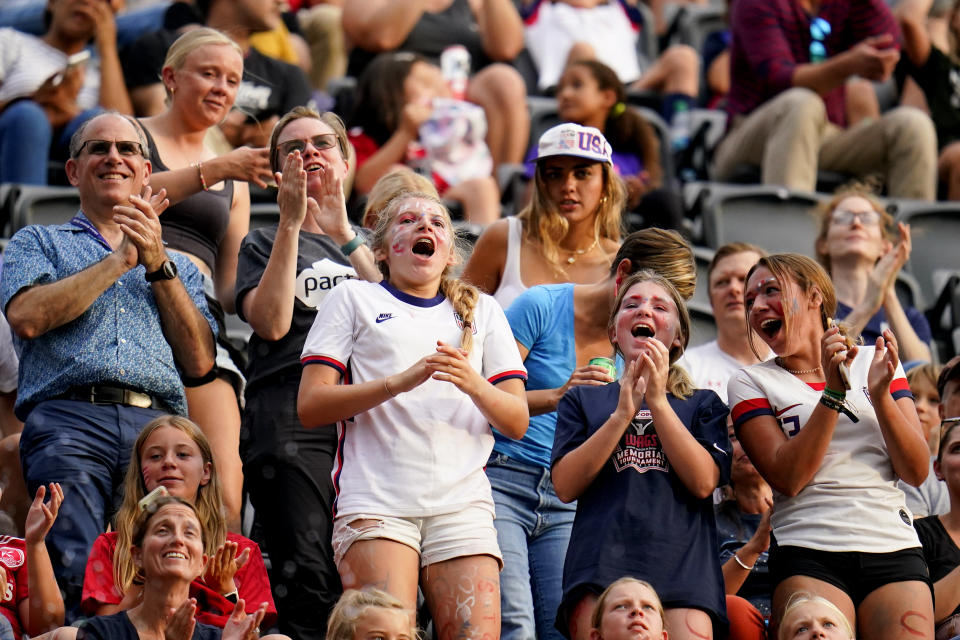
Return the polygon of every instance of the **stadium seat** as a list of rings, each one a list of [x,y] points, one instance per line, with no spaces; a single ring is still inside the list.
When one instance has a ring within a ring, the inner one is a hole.
[[[943,202],[935,203],[901,200],[892,202],[889,208],[895,214],[898,221],[909,224],[911,228],[912,252],[907,268],[910,273],[919,283],[925,300],[932,301],[936,299],[939,292],[950,275],[960,272],[960,253],[957,249],[957,240],[960,236],[960,203]]]
[[[706,245],[715,249],[728,242],[743,241],[758,245],[771,253],[792,252],[799,253],[813,257],[817,226],[812,210],[818,203],[820,195],[814,193],[794,192],[782,187],[768,186],[743,186],[724,184],[712,184],[701,190],[704,236]]]
[[[272,203],[266,202],[251,203],[250,216],[250,230],[263,227],[271,226],[279,222],[279,205],[275,202]]]
[[[61,224],[69,221],[79,210],[80,200],[78,191],[73,187],[65,187],[21,185],[17,190],[11,210],[10,227],[10,236],[21,228],[33,224]]]
[[[688,45],[702,53],[705,41],[710,34],[718,31],[722,31],[728,28],[726,17],[726,7],[722,5],[700,5],[689,4],[681,6],[678,21],[677,37],[680,43]]]

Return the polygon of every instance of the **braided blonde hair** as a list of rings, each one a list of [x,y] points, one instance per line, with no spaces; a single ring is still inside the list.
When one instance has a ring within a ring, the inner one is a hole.
[[[442,273],[439,288],[440,292],[449,300],[463,327],[460,348],[469,353],[472,349],[475,310],[479,299],[479,290],[472,285],[466,283],[453,275],[454,268],[462,263],[464,254],[463,243],[453,231],[452,220],[448,210],[438,197],[421,191],[400,191],[380,210],[375,223],[371,245],[377,256],[377,264],[385,280],[389,281],[389,267],[383,256],[387,256],[387,233],[394,219],[406,201],[413,200],[424,200],[436,204],[444,216],[450,233],[455,259]]]

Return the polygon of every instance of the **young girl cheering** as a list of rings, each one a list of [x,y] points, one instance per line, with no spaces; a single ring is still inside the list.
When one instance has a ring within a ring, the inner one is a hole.
[[[327,297],[305,342],[297,412],[306,428],[340,422],[338,461],[333,473],[336,498],[333,543],[335,560],[345,589],[376,585],[399,598],[408,609],[414,610],[419,577],[441,639],[453,638],[468,628],[478,636],[499,637],[499,555],[490,486],[482,469],[494,444],[490,424],[509,437],[521,438],[529,421],[523,382],[526,376],[513,336],[498,303],[448,275],[459,259],[449,214],[438,200],[420,192],[396,196],[380,213],[371,244],[385,280],[377,284],[352,280],[340,283]]]
[[[712,390],[694,390],[684,371],[675,364],[689,341],[690,323],[683,299],[665,278],[643,270],[622,282],[608,327],[611,341],[628,364],[622,380],[605,386],[579,386],[571,388],[560,402],[553,454],[552,477],[557,495],[564,501],[579,500],[564,567],[563,600],[557,618],[557,627],[574,640],[589,638],[591,612],[600,592],[615,580],[628,574],[647,579],[661,596],[671,639],[712,638],[716,629],[725,625],[724,588],[717,550],[716,528],[711,496],[716,485],[726,483],[730,472],[730,446],[725,427],[727,408]]]
[[[749,273],[744,297],[748,328],[759,336],[778,357],[740,370],[729,381],[728,394],[737,435],[751,461],[775,491],[769,564],[774,589],[772,625],[775,629],[791,596],[801,591],[826,598],[841,610],[863,640],[885,640],[910,636],[932,638],[934,629],[929,574],[904,496],[896,484],[897,477],[917,487],[927,475],[929,451],[898,356],[898,345],[889,329],[870,346],[853,346],[830,320],[838,306],[835,290],[827,273],[810,258],[792,253],[762,257]]]

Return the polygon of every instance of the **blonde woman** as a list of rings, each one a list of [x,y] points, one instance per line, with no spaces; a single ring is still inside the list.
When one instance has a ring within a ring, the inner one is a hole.
[[[570,282],[589,285],[604,278],[621,240],[622,214],[627,193],[612,164],[612,148],[599,130],[567,122],[550,129],[541,136],[538,147],[533,196],[530,205],[517,215],[491,224],[480,237],[463,274],[464,279],[493,296],[505,310],[518,295],[532,285]]]

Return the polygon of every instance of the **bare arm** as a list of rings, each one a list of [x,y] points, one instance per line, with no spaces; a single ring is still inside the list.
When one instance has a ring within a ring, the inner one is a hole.
[[[889,391],[899,360],[896,340],[891,330],[885,330],[883,336],[877,339],[875,352],[868,374],[868,385],[872,401],[893,468],[900,478],[911,485],[918,486],[925,480],[929,470],[929,451],[913,400],[909,396],[895,400]]]
[[[118,54],[116,38],[116,27],[113,4],[120,5],[115,0],[111,2],[100,2],[87,5],[96,26],[95,43],[100,59],[100,72],[101,76],[99,102],[102,107],[118,111],[125,114],[133,114],[133,108],[130,96],[126,87]]]
[[[520,53],[524,45],[523,23],[515,6],[511,0],[479,0],[471,3],[478,23],[482,44],[484,51],[492,60],[501,61],[511,61]]]
[[[932,0],[901,0],[894,9],[894,13],[899,19],[903,35],[903,46],[905,52],[914,66],[921,67],[926,64],[931,48],[931,40],[927,30],[926,19],[932,5]]]
[[[388,400],[400,393],[408,391],[428,379],[431,373],[423,358],[406,371],[363,383],[340,385],[340,373],[331,367],[324,365],[312,365],[304,367],[298,395],[298,414],[303,425],[308,428],[334,424],[339,421],[352,417]]]
[[[250,200],[248,184],[241,182],[234,182],[233,200],[230,212],[229,225],[218,249],[215,278],[217,297],[226,313],[235,313],[235,289],[239,249],[243,239],[249,231],[250,209]]]
[[[959,565],[934,584],[935,608],[935,620],[938,624],[949,617],[960,603],[960,566]]]
[[[64,495],[59,484],[51,483],[49,487],[50,497],[49,503],[43,504],[47,488],[41,485],[38,490],[28,513],[25,526],[25,535],[29,588],[24,630],[32,636],[55,629],[64,623],[64,605],[45,544],[45,537],[54,523]]]
[[[499,287],[506,259],[509,228],[509,222],[505,219],[494,222],[485,229],[478,239],[462,274],[463,280],[476,286],[485,293],[492,295]]]
[[[423,0],[352,0],[343,4],[342,26],[346,34],[355,45],[369,51],[378,52],[395,49],[405,40],[421,17],[425,4]]]
[[[99,262],[82,271],[52,283],[34,286],[20,291],[9,301],[6,311],[8,321],[12,330],[23,339],[33,339],[74,320],[88,309],[96,299],[136,264],[135,259],[125,259],[121,253],[116,251]]]
[[[379,179],[395,166],[404,162],[409,144],[418,139],[420,124],[427,120],[431,112],[431,106],[409,103],[403,108],[401,124],[387,141],[361,165],[357,169],[354,180],[354,188],[361,193],[368,193]]]
[[[267,186],[266,180],[270,178],[269,157],[269,150],[265,148],[253,148],[244,146],[235,149],[225,154],[202,162],[199,169],[195,166],[153,173],[150,180],[155,189],[166,188],[169,201],[174,204],[204,189],[200,178],[200,171],[208,188],[227,179],[254,183],[263,188]]]

